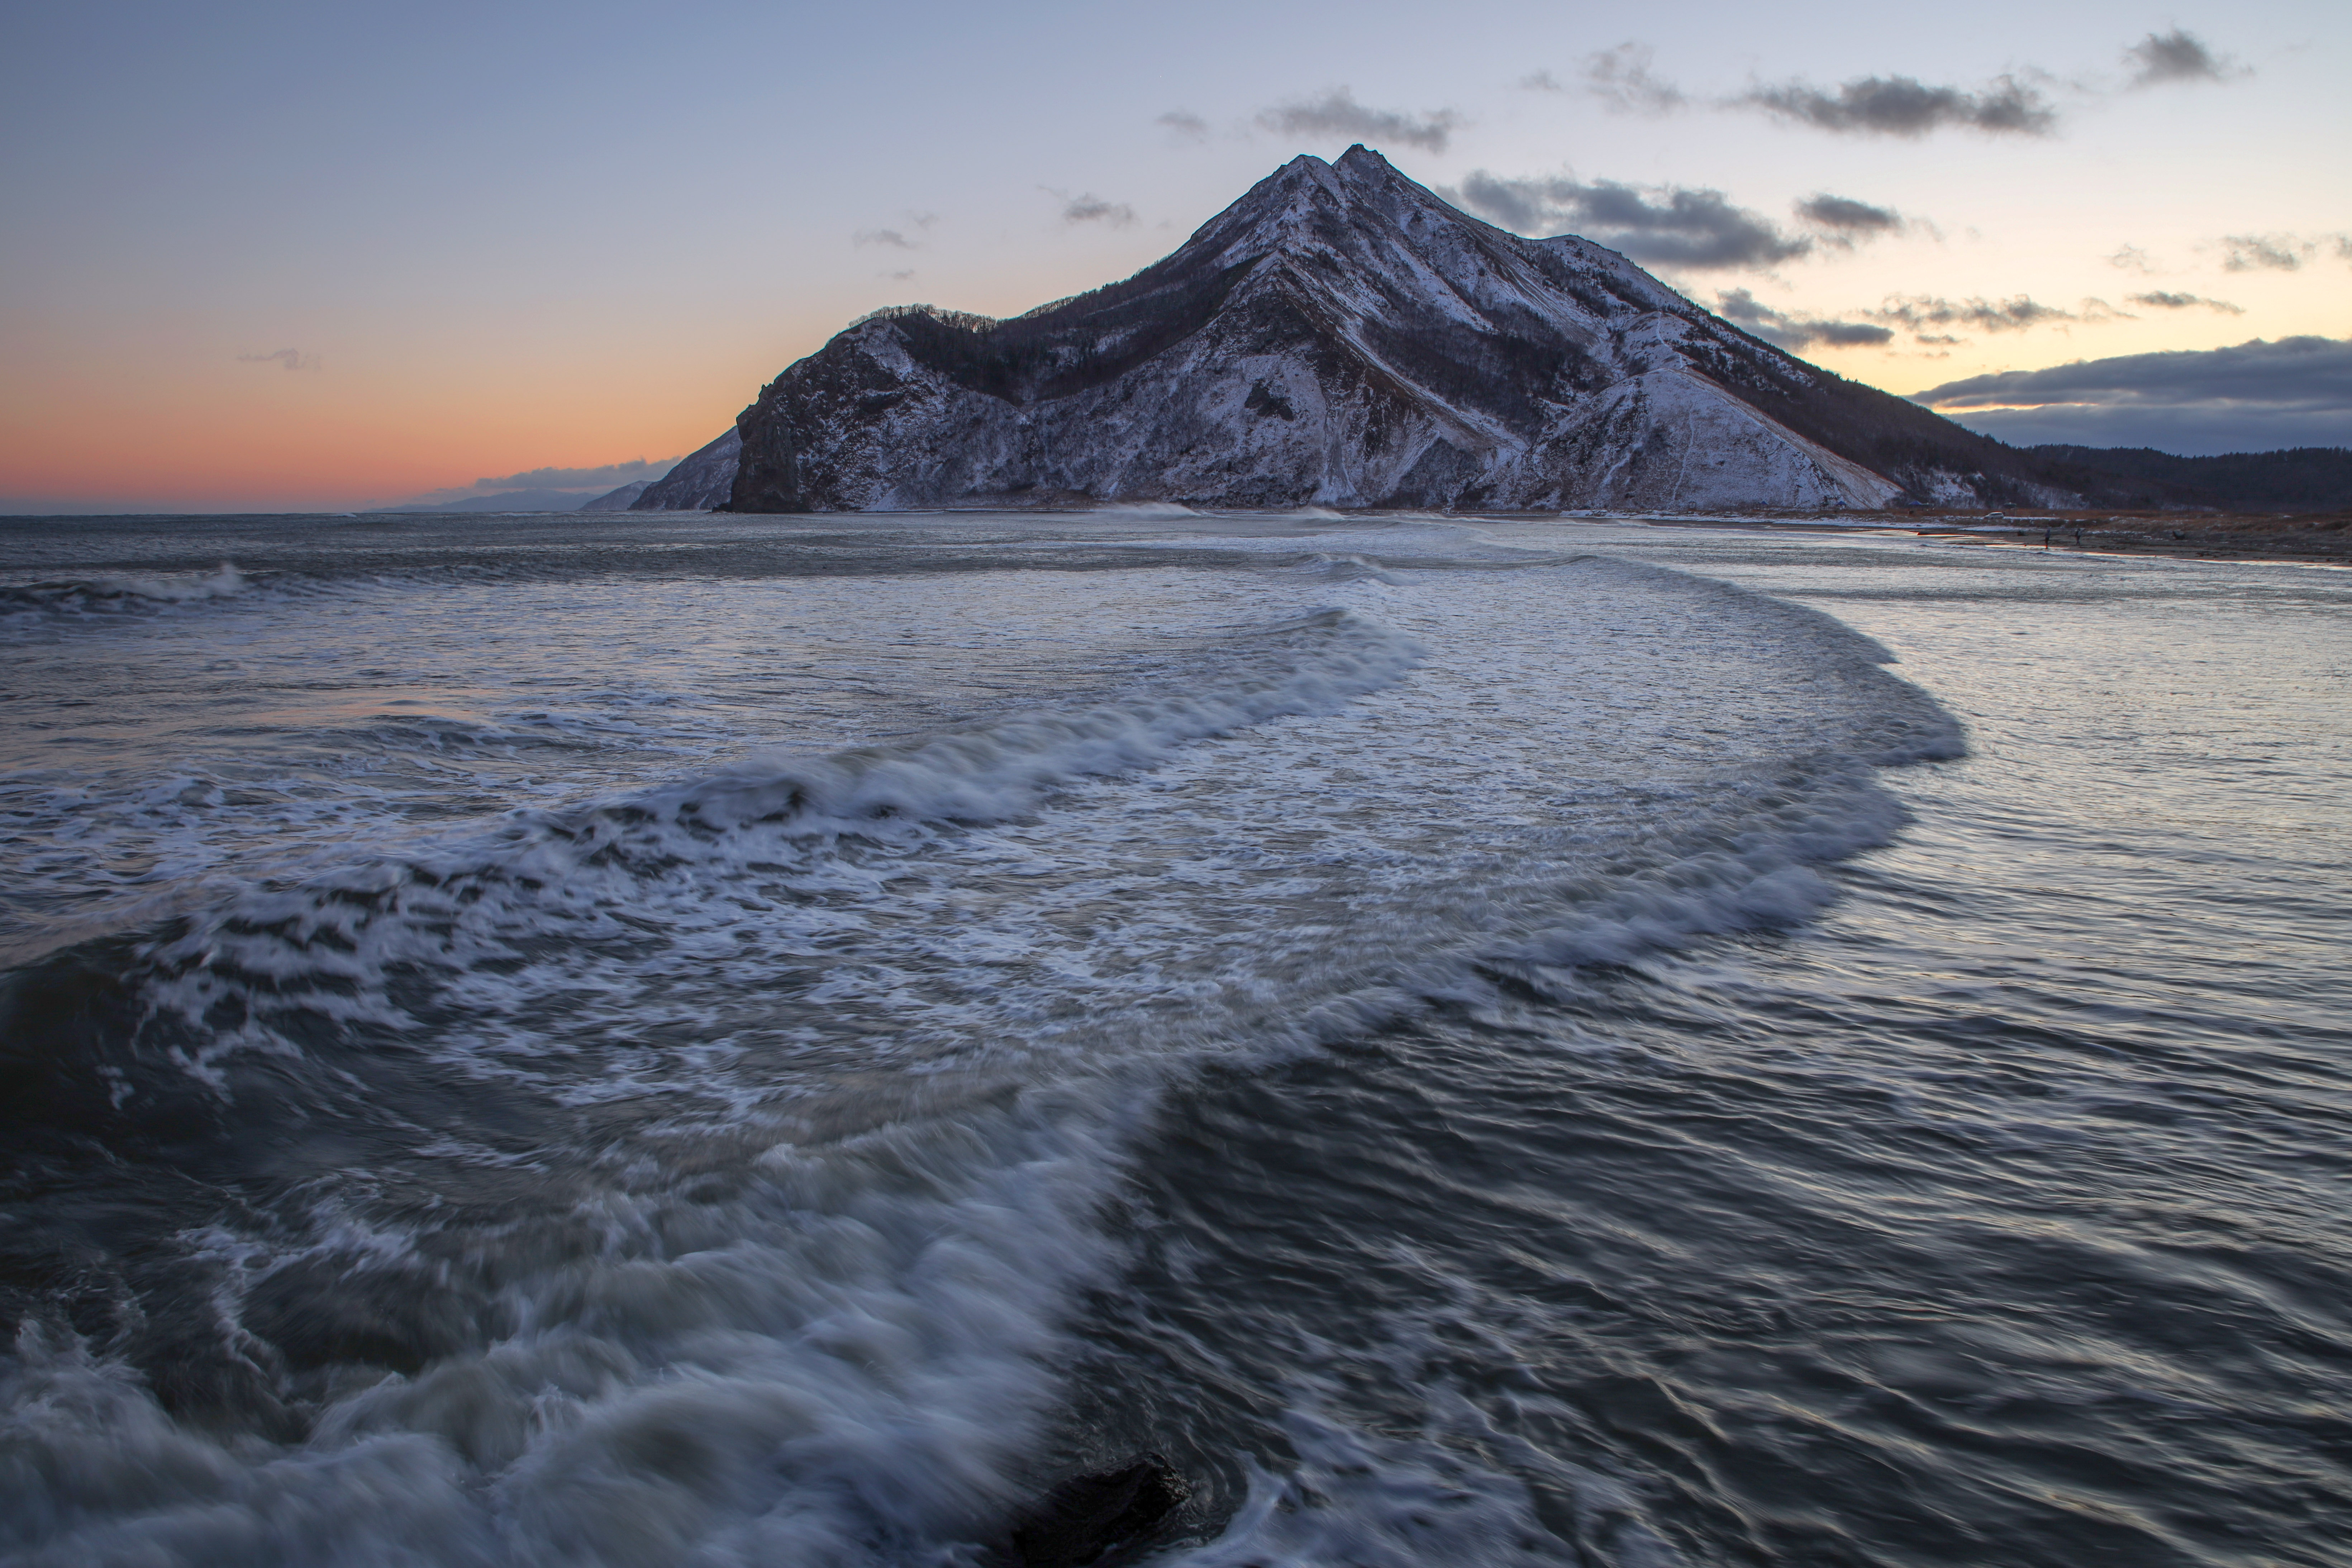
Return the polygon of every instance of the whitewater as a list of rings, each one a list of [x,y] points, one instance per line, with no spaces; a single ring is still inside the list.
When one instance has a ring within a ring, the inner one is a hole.
[[[1198,513],[1163,506],[1082,514],[0,520],[0,1562],[30,1564],[986,1564],[1056,1481],[1164,1455],[1192,1495],[1108,1561],[1171,1564],[2352,1563],[2352,983],[2340,956],[2352,931],[2352,577],[2325,571],[1608,521]]]

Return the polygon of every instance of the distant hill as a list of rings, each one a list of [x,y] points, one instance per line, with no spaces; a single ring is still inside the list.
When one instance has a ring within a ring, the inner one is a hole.
[[[2147,448],[2099,448],[2046,444],[2023,450],[2055,469],[2082,470],[2101,479],[2085,479],[2073,487],[2099,497],[2098,504],[2151,509],[2188,505],[2213,506],[2227,510],[2330,510],[2352,508],[2352,448],[2308,447],[2201,457],[2181,457]]]
[[[652,479],[638,479],[618,487],[608,492],[587,500],[577,509],[583,511],[613,511],[631,510],[633,506],[656,481]]]
[[[504,491],[432,505],[414,504],[372,510],[378,511],[448,513],[467,512],[519,512],[582,510],[583,503],[599,498],[598,490],[530,489]]]

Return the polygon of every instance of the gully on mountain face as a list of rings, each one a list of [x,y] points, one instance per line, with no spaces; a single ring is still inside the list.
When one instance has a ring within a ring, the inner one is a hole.
[[[1160,500],[1226,508],[1836,510],[1885,507],[1902,497],[1958,505],[2015,500],[2052,507],[2079,500],[2034,459],[1899,399],[1811,366],[1693,304],[1616,253],[1573,236],[1528,240],[1467,216],[1359,145],[1332,163],[1304,155],[1283,166],[1162,260],[1129,279],[1002,321],[920,305],[875,312],[784,371],[723,435],[637,499],[636,510],[719,505],[748,511],[839,511]]]

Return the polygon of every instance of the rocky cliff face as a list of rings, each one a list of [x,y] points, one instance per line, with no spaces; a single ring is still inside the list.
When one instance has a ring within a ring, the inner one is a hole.
[[[1360,146],[1331,164],[1303,155],[1262,183],[1165,259],[1128,280],[1002,322],[917,306],[866,318],[783,373],[738,420],[741,451],[729,501],[738,510],[824,511],[1163,500],[1215,507],[1604,508],[1675,510],[1876,507],[1899,498],[2064,502],[2016,452],[1906,403],[1803,363],[1690,303],[1615,253],[1574,237],[1526,240],[1466,216]],[[720,455],[716,442],[637,500],[647,508],[691,465]]]

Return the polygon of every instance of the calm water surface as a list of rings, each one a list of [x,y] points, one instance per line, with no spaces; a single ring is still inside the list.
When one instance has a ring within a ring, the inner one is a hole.
[[[0,520],[1,1300],[17,1330],[0,1363],[0,1559],[28,1563],[978,1563],[1022,1503],[1062,1476],[1158,1450],[1192,1479],[1192,1502],[1133,1559],[1182,1564],[2352,1564],[2352,574],[2292,567],[2077,556],[1885,536],[1413,518],[1198,517],[1170,510],[1055,517]]]

